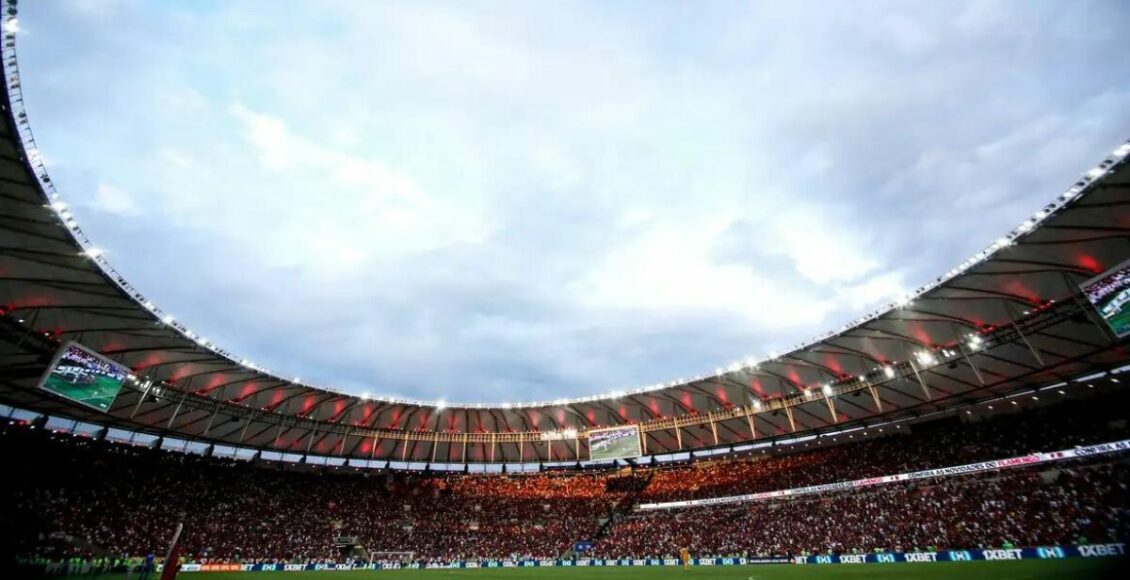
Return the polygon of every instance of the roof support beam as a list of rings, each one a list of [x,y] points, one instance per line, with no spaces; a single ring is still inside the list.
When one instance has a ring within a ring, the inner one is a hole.
[[[144,388],[139,395],[137,402],[133,410],[130,415],[130,419],[133,419],[136,415],[140,408],[140,407],[147,397],[149,392],[153,385],[153,381],[146,380]]]
[[[166,429],[172,429],[172,426],[184,403],[184,402],[188,395],[187,391],[184,391],[181,398],[169,419],[166,425]]]
[[[217,402],[214,409],[204,430],[202,436],[207,437],[210,431],[212,426],[215,419],[218,415],[220,404]]]
[[[931,400],[932,398],[926,383],[922,377],[912,356],[908,362],[917,380],[921,386],[924,394],[927,400]]]

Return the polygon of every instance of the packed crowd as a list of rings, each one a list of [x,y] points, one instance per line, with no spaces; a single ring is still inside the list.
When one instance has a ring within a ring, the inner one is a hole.
[[[1017,414],[1004,415],[978,421],[968,421],[953,417],[905,428],[886,427],[881,433],[877,428],[838,437],[839,441],[810,441],[805,452],[699,463],[689,468],[657,469],[642,497],[647,501],[670,501],[744,494],[798,487],[1017,456],[1039,451],[1048,451],[1123,438],[1130,435],[1123,413],[1130,400],[1124,393],[1113,393],[1096,400],[1074,401]]]
[[[17,464],[36,466],[15,484],[14,525],[38,535],[59,531],[87,539],[115,554],[145,554],[166,543],[178,521],[184,521],[183,552],[198,560],[310,560],[340,557],[332,542],[336,536],[354,536],[369,550],[411,551],[430,558],[453,558],[477,556],[555,558],[568,550],[575,539],[591,537],[618,497],[605,491],[601,474],[443,477],[389,473],[339,473],[316,468],[300,471],[284,471],[266,464],[171,453],[19,428],[5,429],[0,449]]]
[[[10,508],[0,514],[0,525],[17,532],[8,547],[23,555],[70,557],[47,538],[70,537],[69,549],[132,557],[161,551],[178,522],[184,522],[183,553],[193,561],[291,562],[341,559],[333,538],[353,535],[366,551],[412,551],[417,559],[554,558],[568,554],[575,541],[596,540],[596,554],[610,556],[665,555],[685,546],[699,554],[816,552],[905,548],[1072,542],[1082,536],[1094,541],[1126,537],[1126,466],[1118,463],[1080,464],[947,479],[909,487],[891,486],[791,501],[649,513],[633,512],[638,502],[718,496],[793,487],[1004,457],[1126,437],[1125,394],[1115,395],[972,423],[947,419],[832,446],[795,447],[749,458],[622,472],[561,472],[504,476],[379,472],[215,458],[135,447],[11,424],[0,428],[0,453],[21,470],[18,478],[3,478]]]
[[[1035,468],[986,475],[951,478],[918,485],[878,487],[866,492],[830,494],[812,498],[643,513],[624,518],[595,546],[595,554],[604,557],[674,557],[678,547],[688,547],[694,554],[720,556],[753,556],[934,550],[957,548],[998,548],[1004,545],[1039,546],[1114,541],[1125,538],[1130,530],[1130,464],[1109,463],[1077,464],[1063,469]]]

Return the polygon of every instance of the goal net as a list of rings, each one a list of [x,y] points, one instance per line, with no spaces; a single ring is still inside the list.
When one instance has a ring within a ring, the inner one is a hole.
[[[414,552],[410,551],[373,551],[370,555],[370,562],[387,562],[408,563],[414,561]]]

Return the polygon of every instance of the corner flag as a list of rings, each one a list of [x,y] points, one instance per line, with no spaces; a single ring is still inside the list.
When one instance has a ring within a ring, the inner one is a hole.
[[[173,537],[165,558],[160,580],[175,580],[178,571],[180,567],[179,560],[180,555],[179,542],[179,538],[183,529],[183,522],[177,524],[176,530]]]

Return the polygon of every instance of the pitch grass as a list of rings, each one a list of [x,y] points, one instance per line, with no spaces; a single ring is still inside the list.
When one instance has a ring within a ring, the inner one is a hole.
[[[75,384],[62,377],[50,375],[44,384],[44,389],[48,390],[81,403],[93,406],[104,411],[110,407],[120,391],[122,386],[121,382],[111,378],[102,376],[96,376],[92,384]]]
[[[1128,332],[1130,332],[1130,308],[1126,308],[1111,318],[1107,319],[1107,322],[1116,334],[1123,335]]]
[[[795,565],[791,564],[744,566],[695,567],[688,572],[679,567],[529,568],[438,570],[269,572],[257,573],[238,572],[234,573],[208,572],[178,574],[180,580],[268,580],[275,578],[290,580],[367,580],[371,579],[408,580],[439,580],[445,578],[476,580],[605,579],[698,579],[787,580],[809,579],[902,580],[965,579],[1020,580],[1059,579],[1079,580],[1113,578],[1125,578],[1125,560],[1120,558],[1086,559],[874,564]],[[123,575],[93,577],[108,580],[121,580]]]

